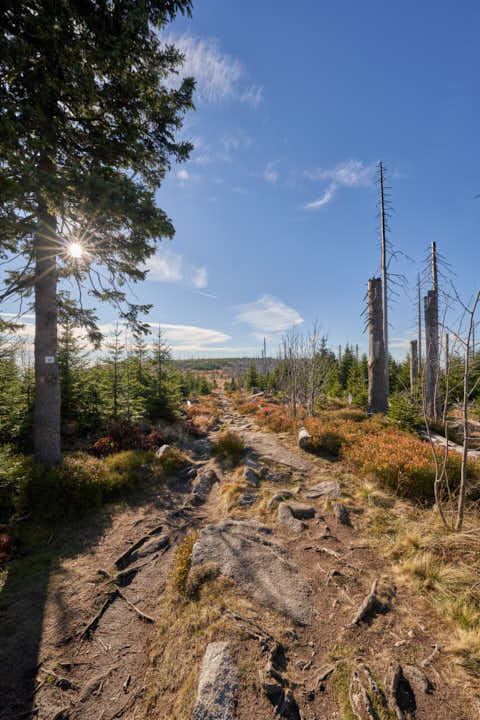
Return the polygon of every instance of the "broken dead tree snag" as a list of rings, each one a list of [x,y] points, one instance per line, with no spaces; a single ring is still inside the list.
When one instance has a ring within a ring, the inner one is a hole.
[[[371,278],[368,282],[368,315],[369,337],[369,357],[368,408],[370,413],[386,413],[388,406],[388,399],[387,378],[385,370],[385,343],[383,323],[382,294],[382,283],[381,278]]]

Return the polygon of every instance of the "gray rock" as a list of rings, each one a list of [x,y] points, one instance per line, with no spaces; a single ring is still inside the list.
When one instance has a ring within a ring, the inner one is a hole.
[[[323,496],[330,499],[340,497],[341,491],[340,484],[336,481],[324,481],[309,488],[307,492],[304,493],[305,497],[313,499],[314,498],[322,497]]]
[[[332,502],[332,508],[337,521],[344,525],[350,526],[350,518],[349,513],[346,507],[342,503]]]
[[[233,720],[238,686],[238,672],[229,651],[229,645],[225,642],[215,642],[208,645],[204,655],[198,686],[197,698],[193,714],[193,720]]]
[[[207,499],[213,484],[218,481],[218,478],[214,471],[210,469],[200,475],[192,491],[191,503],[195,505],[203,504]]]
[[[253,486],[258,487],[260,482],[259,478],[257,474],[252,468],[248,466],[244,468],[243,475],[245,481],[249,483],[255,485]]]
[[[294,517],[292,510],[286,502],[281,502],[278,507],[277,516],[277,521],[278,523],[287,527],[295,532],[300,532],[306,528],[306,524],[302,521]]]
[[[432,694],[435,688],[433,684],[423,670],[413,665],[406,665],[404,668],[404,675],[414,689],[418,692],[428,694]]]
[[[295,518],[300,519],[312,519],[315,515],[315,509],[308,505],[298,502],[292,501],[288,501],[287,504],[292,512]]]
[[[169,444],[164,444],[158,449],[157,450],[155,454],[157,458],[161,458],[164,454],[164,453],[168,451],[171,447]]]
[[[284,491],[280,491],[270,498],[267,505],[267,509],[270,510],[273,505],[278,502],[278,503],[282,502],[286,499],[293,498],[294,496],[291,491],[287,490],[282,490]]]
[[[415,720],[416,708],[416,699],[412,688],[408,680],[405,676],[401,665],[397,662],[392,662],[388,670],[385,683],[389,698],[390,703],[399,720]]]
[[[308,431],[305,427],[301,427],[298,434],[298,444],[301,449],[307,449],[311,447],[312,437]]]
[[[240,498],[238,502],[240,506],[249,506],[253,505],[256,501],[257,499],[257,495],[251,493],[245,492]]]
[[[311,625],[314,616],[313,593],[311,586],[303,579],[285,547],[269,538],[272,532],[271,528],[253,521],[225,520],[215,525],[209,525],[202,529],[193,549],[192,558],[192,567],[214,561],[219,567],[220,573],[232,579],[246,590],[255,600],[264,605],[280,611],[302,625]]]

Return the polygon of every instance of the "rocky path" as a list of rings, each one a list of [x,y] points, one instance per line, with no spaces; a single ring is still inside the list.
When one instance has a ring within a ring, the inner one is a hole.
[[[33,572],[28,587],[12,578],[8,594],[11,603],[0,619],[7,629],[2,662],[0,720],[34,717],[43,720],[89,719],[240,720],[283,718],[298,720],[370,719],[473,720],[480,712],[453,672],[449,655],[441,650],[446,641],[437,618],[413,591],[397,585],[391,570],[361,534],[362,507],[355,507],[348,489],[355,480],[339,464],[315,458],[296,448],[290,438],[260,431],[252,422],[236,413],[225,396],[220,396],[223,426],[242,435],[248,448],[243,466],[236,469],[221,468],[210,456],[209,446],[216,432],[207,441],[185,447],[191,462],[182,474],[135,506],[118,510],[75,529],[81,540],[61,537],[51,543],[61,560],[47,571]],[[193,548],[189,579],[198,589],[188,601],[175,600],[168,590],[169,574],[180,540],[193,531],[200,531]]]

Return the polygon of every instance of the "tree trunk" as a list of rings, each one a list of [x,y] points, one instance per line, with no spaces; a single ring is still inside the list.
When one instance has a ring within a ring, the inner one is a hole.
[[[60,389],[57,352],[57,320],[56,219],[45,211],[39,217],[39,231],[35,239],[35,354],[35,374],[36,388],[34,422],[34,452],[36,461],[48,466],[60,464],[61,460],[60,417]]]
[[[435,422],[440,422],[441,412],[440,387],[439,388],[440,376],[438,322],[438,309],[437,293],[431,290],[424,299],[425,336],[426,350],[425,372],[426,374],[425,386],[426,404],[426,411],[429,418]]]
[[[382,283],[380,278],[373,278],[368,281],[368,313],[369,335],[369,372],[368,403],[369,413],[384,413],[387,409],[387,392],[385,366],[385,353],[382,302]]]
[[[414,395],[417,378],[418,368],[417,345],[417,340],[412,340],[410,343],[410,390],[412,395]]]

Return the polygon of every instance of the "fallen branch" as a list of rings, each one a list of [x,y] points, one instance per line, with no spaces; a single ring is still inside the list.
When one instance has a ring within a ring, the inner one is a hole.
[[[322,552],[336,558],[338,560],[345,565],[356,572],[360,569],[358,568],[347,561],[338,553],[328,548],[322,547],[317,547],[315,552]]]

